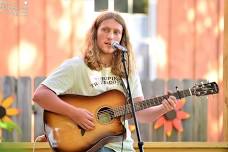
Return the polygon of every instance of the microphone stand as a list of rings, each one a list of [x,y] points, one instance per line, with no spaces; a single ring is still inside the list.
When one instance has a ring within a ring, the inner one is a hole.
[[[126,67],[126,55],[127,51],[126,49],[122,49],[121,52],[122,57],[122,61],[124,68],[124,70],[126,78],[128,92],[128,96],[130,101],[131,107],[131,111],[133,115],[134,121],[136,128],[136,130],[138,142],[139,151],[141,152],[145,151],[143,149],[143,144],[144,144],[142,140],[141,139],[141,138],[138,126],[138,121],[137,123],[135,108],[132,97],[129,83],[127,70]]]

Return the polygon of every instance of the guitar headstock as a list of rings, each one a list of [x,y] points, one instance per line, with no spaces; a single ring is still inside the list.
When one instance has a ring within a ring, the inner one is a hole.
[[[212,94],[216,94],[220,91],[219,90],[218,86],[216,82],[210,82],[212,83],[207,83],[193,86],[190,90],[191,90],[192,95],[201,96]]]

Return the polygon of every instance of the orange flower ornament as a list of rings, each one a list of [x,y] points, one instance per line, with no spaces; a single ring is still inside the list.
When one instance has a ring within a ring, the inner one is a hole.
[[[168,112],[159,118],[157,120],[154,125],[154,127],[155,129],[160,128],[163,124],[164,126],[164,130],[167,136],[171,136],[173,128],[174,127],[178,132],[182,132],[183,130],[182,122],[181,121],[190,117],[190,115],[182,110],[184,105],[186,101],[183,99],[182,99],[177,102],[176,107],[174,110]]]

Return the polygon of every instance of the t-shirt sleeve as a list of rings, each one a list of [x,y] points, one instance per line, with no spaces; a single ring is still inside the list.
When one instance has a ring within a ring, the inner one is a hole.
[[[41,83],[46,86],[53,91],[58,95],[60,94],[64,94],[66,92],[70,89],[72,88],[74,80],[74,74],[72,64],[70,64],[69,62],[65,62],[61,65],[52,73]]]
[[[138,74],[135,74],[132,78],[132,83],[133,81],[132,85],[131,89],[132,87],[131,93],[132,91],[132,98],[141,97],[143,96],[142,86],[141,85],[140,78]]]

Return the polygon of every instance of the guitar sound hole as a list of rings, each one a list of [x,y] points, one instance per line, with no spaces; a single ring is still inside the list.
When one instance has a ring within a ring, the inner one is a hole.
[[[112,109],[107,107],[104,107],[100,109],[97,114],[98,121],[102,124],[106,124],[111,122],[114,118],[114,113]]]

